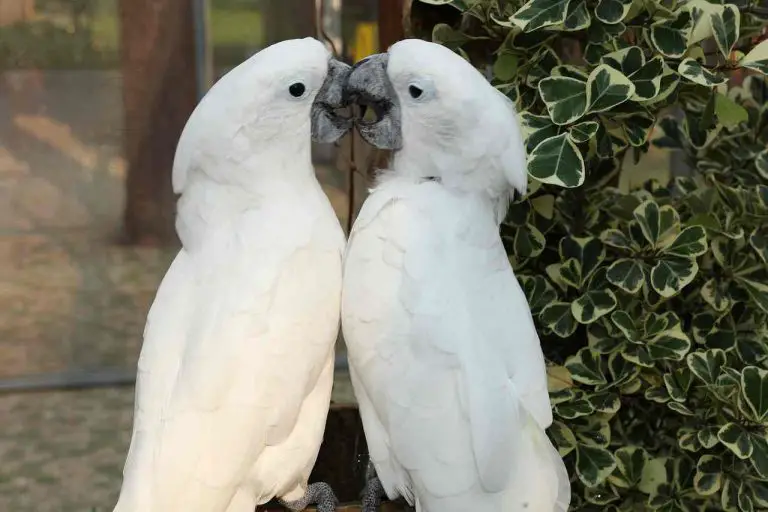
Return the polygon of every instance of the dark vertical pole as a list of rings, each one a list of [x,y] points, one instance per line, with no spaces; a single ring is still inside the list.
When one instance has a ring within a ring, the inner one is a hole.
[[[183,128],[196,103],[195,47],[193,8],[192,0],[120,0],[121,44],[121,64],[123,76],[124,126],[124,148],[129,167],[126,184],[126,199],[124,225],[127,242],[142,245],[154,245],[174,243],[176,239],[174,228],[175,201],[171,184],[171,171],[176,145]]]
[[[404,12],[404,0],[379,0],[379,51],[385,52],[392,44],[404,38],[404,28],[403,24]]]

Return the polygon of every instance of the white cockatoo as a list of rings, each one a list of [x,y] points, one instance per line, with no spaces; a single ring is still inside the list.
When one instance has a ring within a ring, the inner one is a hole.
[[[310,154],[311,139],[327,142],[340,138],[351,123],[334,114],[350,67],[334,60],[320,41],[310,38],[281,42],[264,49],[225,75],[213,86],[194,111],[180,136],[172,173],[174,190],[179,194],[176,228],[183,246],[162,281],[147,319],[138,367],[133,431],[116,512],[253,512],[255,506],[276,497],[297,511],[314,502],[325,512],[335,510],[335,497],[327,484],[307,484],[321,444],[330,401],[340,309],[342,260],[345,238],[336,216],[315,176]]]
[[[355,222],[345,254],[342,302],[342,328],[347,347],[351,375],[374,470],[365,495],[365,510],[374,510],[384,492],[391,500],[401,495],[420,512],[566,512],[570,501],[570,482],[564,463],[544,431],[552,422],[545,362],[526,296],[515,278],[498,232],[514,188],[524,194],[527,183],[526,153],[513,104],[464,59],[442,46],[418,40],[404,40],[393,45],[387,53],[368,57],[354,66],[345,89],[350,99],[376,112],[376,120],[357,122],[362,136],[376,147],[395,150],[390,168],[382,172]]]

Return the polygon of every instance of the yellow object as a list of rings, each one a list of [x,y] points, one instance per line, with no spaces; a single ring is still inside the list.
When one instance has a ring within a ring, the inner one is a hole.
[[[351,53],[354,60],[356,62],[369,55],[376,53],[378,50],[378,24],[374,22],[361,22],[355,28],[355,35]]]

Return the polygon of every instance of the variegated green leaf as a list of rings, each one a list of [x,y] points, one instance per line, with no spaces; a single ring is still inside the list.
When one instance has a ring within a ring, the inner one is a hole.
[[[695,83],[708,87],[714,87],[726,83],[727,77],[708,69],[697,60],[691,58],[687,58],[680,62],[678,69],[679,74],[685,78]]]
[[[695,260],[684,258],[666,258],[658,261],[656,265],[651,269],[650,281],[653,288],[660,296],[665,298],[673,296],[677,294],[685,287],[692,282],[698,272],[698,265]]]
[[[768,75],[768,40],[764,40],[746,54],[738,64],[743,67],[756,71],[764,75]]]
[[[709,18],[717,45],[721,53],[725,58],[729,57],[732,49],[739,38],[740,18],[740,12],[736,6],[731,4],[725,4],[720,12],[713,12],[709,14]]]
[[[595,16],[604,23],[609,24],[615,24],[624,20],[630,9],[632,2],[631,0],[599,0],[595,10]]]
[[[570,372],[574,380],[585,384],[596,385],[608,383],[603,368],[603,364],[600,355],[587,348],[583,348],[576,354],[568,358],[565,365]]]
[[[602,112],[610,109],[630,99],[635,94],[635,86],[629,79],[620,72],[607,65],[600,65],[591,72],[587,84],[587,103],[589,112]]]
[[[768,371],[754,366],[745,367],[741,376],[741,387],[743,397],[753,415],[754,421],[763,422],[768,416]]]
[[[721,461],[718,457],[711,455],[703,455],[699,460],[696,466],[696,473],[694,477],[694,487],[699,494],[704,496],[711,495],[719,491],[722,485],[722,468]]]
[[[726,361],[726,356],[724,351],[719,349],[712,349],[705,351],[692,353],[687,356],[686,361],[688,366],[694,375],[700,379],[705,385],[715,385],[721,373]]]
[[[583,157],[566,133],[543,140],[531,153],[528,164],[528,171],[531,176],[544,183],[556,185],[568,188],[580,186],[584,182],[585,176],[585,166]]]
[[[539,315],[539,317],[543,325],[559,337],[566,338],[573,334],[577,328],[578,324],[572,314],[570,304],[563,302],[555,302],[544,307]]]
[[[742,426],[735,423],[728,423],[719,430],[717,436],[721,443],[725,446],[740,459],[747,459],[751,456],[753,448],[749,434]]]
[[[607,479],[611,474],[616,466],[616,462],[611,452],[603,448],[595,446],[583,444],[578,444],[576,451],[576,472],[580,480],[588,487],[594,487]]]
[[[545,104],[553,122],[558,125],[566,125],[578,120],[586,112],[588,101],[588,83],[575,78],[560,76],[550,76],[540,81],[538,87],[541,97]]]
[[[576,143],[583,143],[587,142],[595,136],[600,125],[594,121],[585,121],[574,125],[569,130],[569,134],[572,140]]]
[[[530,0],[524,5],[511,17],[511,21],[526,32],[530,32],[548,26],[560,24],[565,21],[568,2],[557,0]]]

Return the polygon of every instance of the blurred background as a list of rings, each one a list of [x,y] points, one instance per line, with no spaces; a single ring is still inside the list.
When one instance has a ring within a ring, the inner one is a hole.
[[[146,314],[158,284],[179,246],[173,228],[175,200],[170,187],[170,170],[177,139],[194,105],[216,79],[266,45],[283,39],[319,35],[350,63],[398,39],[403,2],[359,0],[0,0],[0,510],[19,512],[111,511],[116,499],[131,426],[135,369]],[[339,147],[316,147],[314,158],[320,180],[343,224],[364,196],[364,180],[360,179],[350,208],[350,141],[345,139]],[[352,400],[340,346],[335,402]],[[363,168],[371,157],[361,145],[355,156]]]

